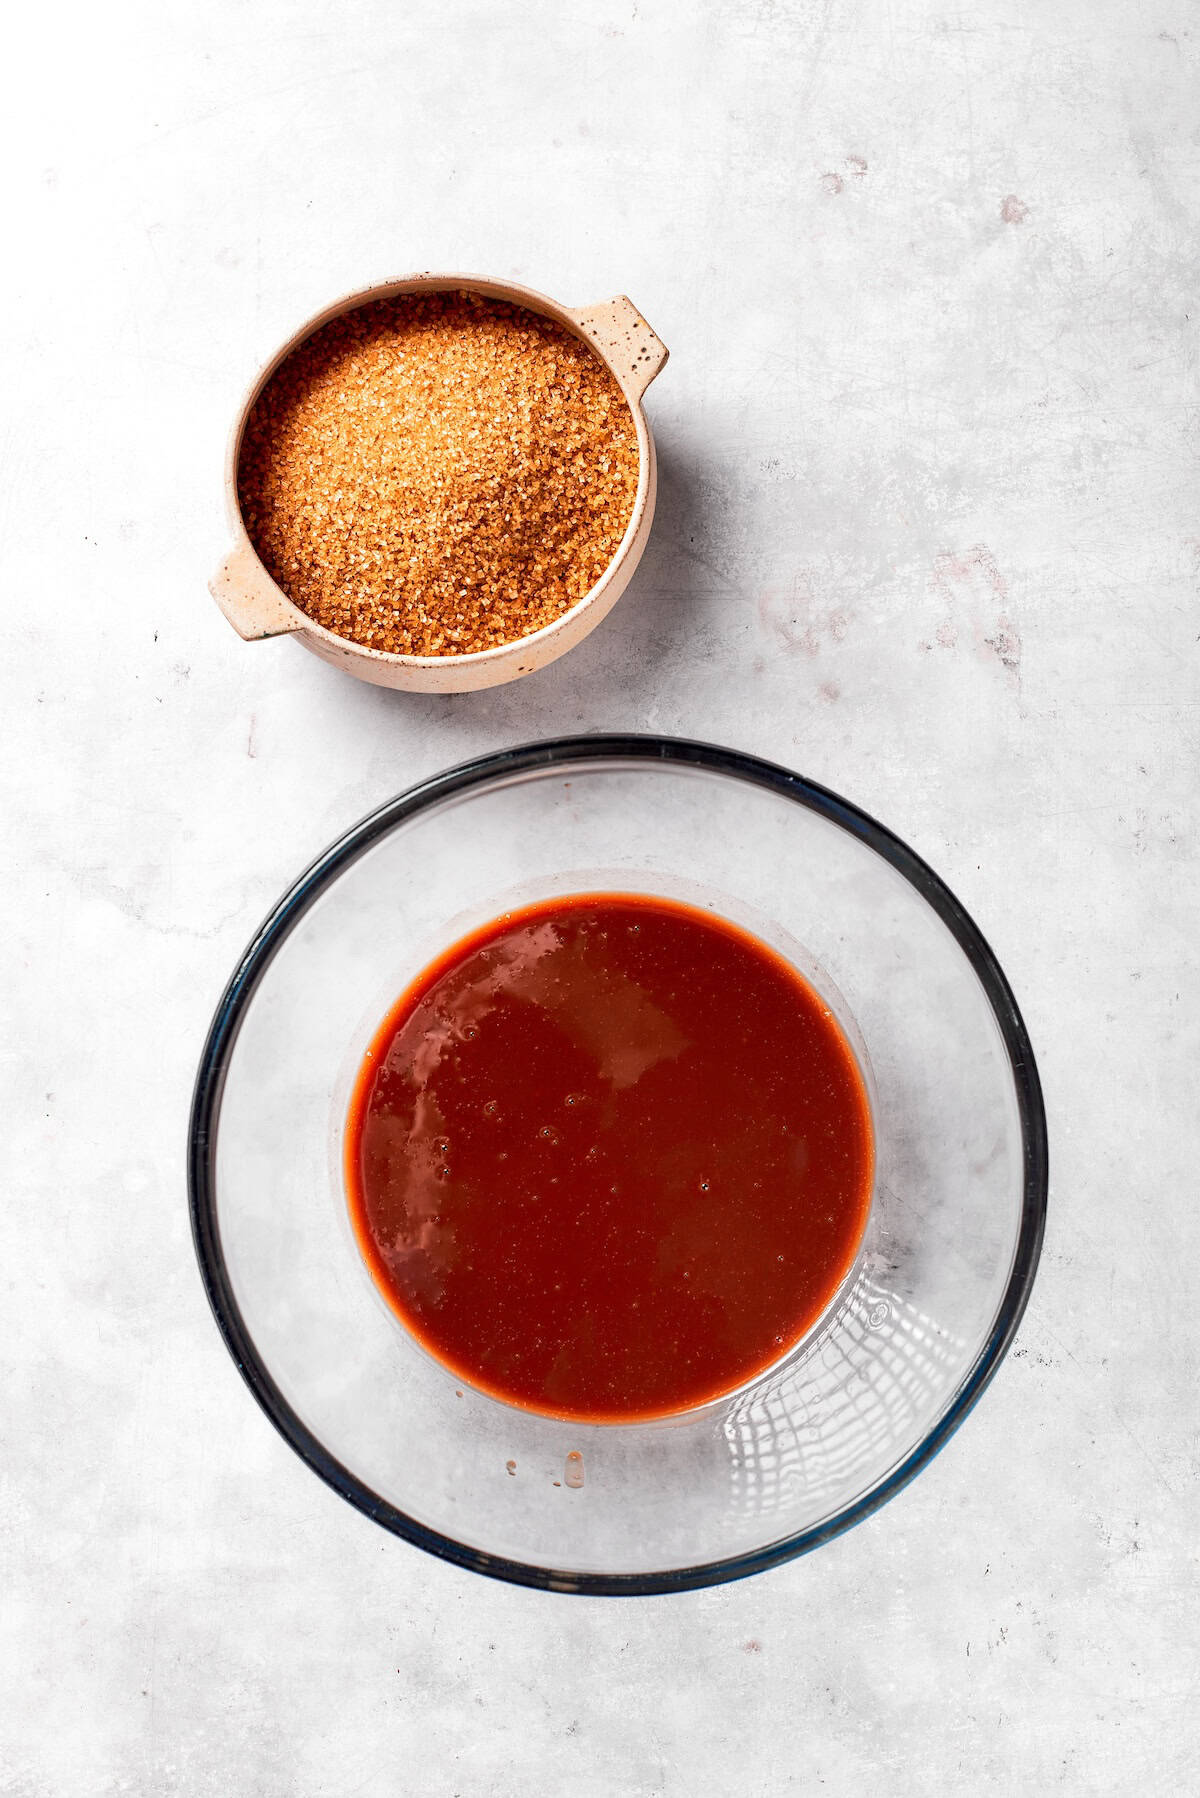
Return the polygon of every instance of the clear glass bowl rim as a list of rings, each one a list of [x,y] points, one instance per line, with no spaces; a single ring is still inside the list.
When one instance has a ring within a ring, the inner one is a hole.
[[[602,733],[536,742],[478,756],[419,782],[361,819],[318,857],[279,900],[243,954],[216,1008],[198,1067],[189,1124],[188,1185],[193,1241],[209,1304],[234,1362],[268,1418],[299,1457],[340,1496],[383,1527],[430,1553],[476,1573],[543,1590],[589,1595],[641,1596],[689,1590],[746,1577],[813,1550],[871,1515],[913,1479],[949,1439],[982,1395],[1013,1340],[1032,1290],[1045,1230],[1048,1193],[1048,1143],[1042,1091],[1030,1040],[1007,980],[982,933],[940,877],[893,832],[831,790],[779,766],[740,751],[696,741],[645,734]],[[216,1192],[215,1149],[223,1088],[242,1018],[273,957],[304,914],[345,869],[398,826],[430,807],[500,781],[562,767],[605,763],[662,765],[698,769],[758,786],[813,811],[867,844],[912,885],[953,935],[982,985],[1005,1046],[1017,1101],[1024,1157],[1022,1213],[1013,1265],[991,1332],[945,1413],[888,1478],[818,1526],[742,1555],[650,1574],[602,1574],[556,1571],[491,1554],[430,1529],[380,1497],[330,1453],[288,1404],[256,1348],[235,1298],[221,1243]]]

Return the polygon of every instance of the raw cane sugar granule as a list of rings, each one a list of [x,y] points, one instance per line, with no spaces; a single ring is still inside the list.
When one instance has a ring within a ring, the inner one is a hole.
[[[250,413],[238,463],[241,512],[254,547],[275,581],[308,617],[337,635],[380,651],[447,657],[484,650],[527,635],[558,619],[598,583],[620,545],[633,511],[640,465],[632,412],[610,372],[586,343],[543,315],[466,291],[399,296],[364,305],[323,325],[291,353],[267,383]]]

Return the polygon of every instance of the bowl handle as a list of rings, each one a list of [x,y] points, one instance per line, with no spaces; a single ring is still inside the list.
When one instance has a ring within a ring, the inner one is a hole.
[[[224,559],[209,584],[210,592],[227,619],[242,638],[248,641],[266,639],[298,630],[305,622],[303,614],[283,597],[249,545],[241,544]]]
[[[595,342],[602,355],[618,372],[638,399],[665,365],[669,351],[627,296],[619,295],[612,299],[573,311],[571,317],[583,333]]]

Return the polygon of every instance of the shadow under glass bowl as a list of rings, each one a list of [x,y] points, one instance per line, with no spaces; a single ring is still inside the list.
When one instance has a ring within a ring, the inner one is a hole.
[[[832,793],[780,768],[724,748],[646,736],[592,736],[535,744],[477,759],[422,783],[364,819],[315,862],[274,909],[240,962],[219,1005],[200,1063],[190,1126],[189,1177],[194,1239],[209,1298],[228,1347],[258,1401],[295,1451],[342,1496],[392,1532],[467,1569],[553,1591],[638,1595],[737,1579],[809,1550],[870,1514],[926,1465],[978,1399],[1013,1337],[1035,1274],[1046,1214],[1047,1144],[1040,1088],[1030,1044],[1005,978],[976,927],[938,877],[890,832]],[[536,1415],[464,1387],[407,1334],[374,1286],[354,1242],[342,1185],[341,1144],[351,1084],[375,1027],[405,985],[453,941],[512,906],[563,893],[640,890],[710,906],[771,942],[843,1002],[860,1035],[873,1080],[877,1164],[874,1201],[855,1274],[833,1310],[787,1361],[726,1398],[660,1421],[592,1426]]]

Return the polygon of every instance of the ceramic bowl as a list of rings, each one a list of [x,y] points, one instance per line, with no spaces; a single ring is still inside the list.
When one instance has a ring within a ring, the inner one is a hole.
[[[233,546],[210,582],[210,592],[239,635],[249,642],[289,634],[322,659],[361,679],[395,689],[434,693],[464,692],[507,683],[552,662],[586,637],[605,618],[627,587],[648,541],[657,494],[655,447],[641,401],[646,389],[665,363],[669,352],[626,296],[572,309],[526,287],[470,275],[426,273],[380,284],[346,295],[307,320],[272,356],[249,389],[231,434],[225,466],[225,499]],[[259,559],[246,529],[238,499],[237,472],[244,432],[252,408],[270,376],[305,339],[330,320],[363,305],[403,294],[449,290],[469,290],[549,317],[589,344],[617,381],[634,419],[639,453],[639,477],[634,506],[623,540],[600,581],[560,618],[532,634],[471,655],[421,657],[390,653],[361,646],[318,625],[289,600]]]

